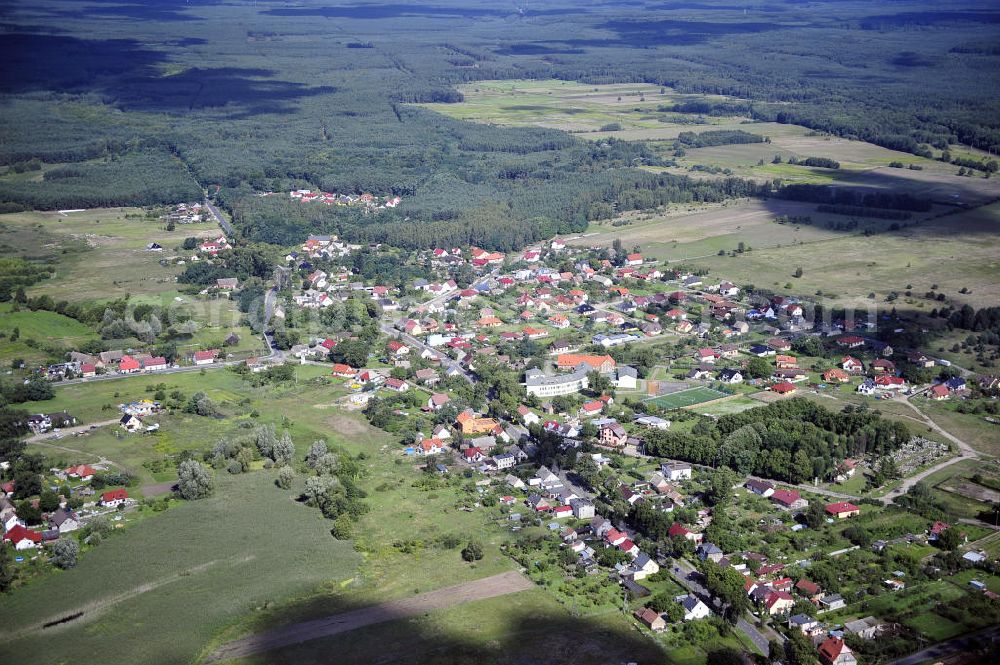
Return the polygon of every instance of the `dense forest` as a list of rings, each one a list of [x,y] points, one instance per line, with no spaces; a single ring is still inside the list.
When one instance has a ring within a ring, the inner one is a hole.
[[[232,210],[244,236],[256,241],[286,242],[314,229],[339,229],[345,236],[414,246],[437,242],[472,242],[504,249],[560,232],[580,229],[586,221],[665,202],[710,200],[754,193],[746,183],[696,184],[684,179],[652,177],[636,168],[661,165],[660,157],[640,142],[587,141],[558,130],[498,127],[457,121],[410,104],[417,102],[459,102],[455,84],[493,79],[553,78],[591,83],[655,83],[693,96],[664,109],[704,115],[736,113],[759,119],[794,123],[919,154],[929,154],[959,142],[996,152],[1000,147],[1000,71],[988,46],[997,38],[997,13],[960,0],[943,13],[918,0],[894,3],[890,12],[877,13],[866,3],[821,1],[742,9],[723,2],[659,5],[549,3],[544,7],[502,7],[479,1],[328,6],[319,0],[225,4],[221,0],[102,3],[101,12],[80,12],[72,0],[14,1],[5,8],[5,74],[0,80],[0,166],[0,210],[8,204],[54,208],[180,201],[221,186],[221,203]],[[398,214],[365,216],[300,210],[256,200],[253,193],[299,187],[403,197]],[[685,134],[684,146],[759,140],[744,132]],[[815,199],[820,203],[873,207],[869,202]]]
[[[655,431],[646,436],[646,453],[713,466],[724,465],[744,474],[751,474],[797,483],[816,478],[826,479],[845,458],[867,454],[877,458],[889,454],[910,439],[906,425],[882,419],[878,412],[849,406],[838,412],[828,410],[803,398],[795,398],[766,406],[720,417],[716,423],[704,421],[697,424],[690,433]]]

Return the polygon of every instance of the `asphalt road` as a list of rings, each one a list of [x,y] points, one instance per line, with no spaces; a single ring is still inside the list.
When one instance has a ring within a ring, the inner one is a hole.
[[[720,607],[708,589],[695,579],[689,579],[690,575],[697,571],[692,565],[682,560],[675,560],[669,569],[672,575],[678,582],[705,602],[714,610]],[[769,639],[754,626],[742,617],[737,620],[736,628],[746,635],[763,654],[769,654]],[[675,568],[681,570],[678,573]]]
[[[205,197],[204,204],[212,214],[216,221],[225,233],[230,237],[234,236],[235,234],[234,230],[230,222],[226,220],[217,207],[213,206]]]

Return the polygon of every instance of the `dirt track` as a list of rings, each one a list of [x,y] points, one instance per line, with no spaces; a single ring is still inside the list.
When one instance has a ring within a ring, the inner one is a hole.
[[[509,572],[424,593],[408,598],[383,603],[311,621],[299,623],[237,640],[224,645],[205,660],[210,663],[241,657],[350,631],[366,626],[403,618],[478,600],[501,596],[532,588],[534,584],[518,572]]]

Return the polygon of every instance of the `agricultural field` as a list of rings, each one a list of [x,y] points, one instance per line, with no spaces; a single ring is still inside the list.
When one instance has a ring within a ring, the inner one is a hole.
[[[936,423],[964,441],[978,451],[993,456],[1000,456],[1000,425],[986,421],[983,414],[964,414],[955,410],[955,403],[950,401],[938,402],[931,400],[921,400],[919,407]]]
[[[496,125],[545,127],[574,133],[591,134],[594,139],[612,137],[627,139],[675,138],[678,132],[700,129],[689,125],[669,125],[661,121],[685,115],[658,111],[656,107],[691,101],[726,101],[726,97],[718,96],[681,94],[671,89],[647,84],[619,84],[595,85],[559,80],[506,80],[502,81],[481,81],[455,86],[465,99],[460,103],[438,104],[422,104],[423,107],[456,119]],[[618,124],[618,129],[608,129],[611,124]]]
[[[901,230],[868,237],[861,235],[842,235],[817,241],[769,247],[753,246],[753,250],[734,256],[705,255],[692,258],[685,263],[709,269],[711,274],[760,287],[782,289],[789,283],[791,292],[824,300],[842,306],[889,308],[884,299],[892,292],[904,293],[910,285],[913,292],[922,294],[934,285],[953,302],[980,307],[1000,301],[1000,288],[995,279],[1000,263],[997,240],[1000,227],[1000,203],[936,218]],[[917,309],[929,312],[934,304],[917,303]],[[792,277],[797,267],[804,268],[801,278]],[[785,226],[774,224],[776,236]],[[972,293],[959,294],[963,287]],[[868,298],[869,293],[875,293],[875,300]],[[730,241],[727,250],[735,249]]]
[[[3,236],[11,246],[18,240],[29,241],[32,233],[40,232],[46,240],[43,248],[47,256],[56,263],[56,275],[27,289],[30,296],[49,294],[56,300],[83,302],[110,300],[130,294],[141,294],[145,297],[164,295],[171,297],[176,288],[175,278],[181,269],[173,266],[161,266],[160,260],[173,258],[184,238],[190,236],[212,236],[221,233],[215,223],[179,224],[174,232],[166,232],[164,223],[157,219],[147,219],[145,212],[137,208],[111,208],[62,213],[54,212],[31,212],[0,215],[0,222],[6,230]],[[155,241],[164,247],[163,252],[148,252],[145,246]]]
[[[201,646],[227,624],[284,598],[311,594],[353,578],[361,558],[348,544],[332,539],[321,513],[296,503],[273,485],[274,472],[262,472],[238,476],[217,475],[217,494],[203,501],[182,504],[133,525],[85,554],[74,569],[44,577],[4,598],[0,611],[5,637],[0,638],[0,661],[19,662],[19,655],[31,651],[35,663],[106,662],[190,663]],[[38,626],[83,611],[83,615],[72,623],[48,628]]]
[[[730,396],[726,393],[705,387],[700,386],[660,396],[646,400],[662,408],[671,409],[690,407],[696,405]]]
[[[135,208],[114,208],[62,213],[31,212],[0,215],[0,240],[7,252],[49,265],[55,269],[53,276],[25,289],[29,297],[48,295],[54,299],[93,304],[128,296],[131,303],[157,305],[169,312],[182,310],[198,323],[199,329],[191,336],[178,338],[176,343],[180,353],[205,348],[219,348],[229,332],[238,332],[241,341],[228,352],[250,355],[262,352],[265,344],[243,323],[235,302],[226,298],[208,299],[179,293],[175,278],[183,268],[169,263],[170,259],[190,254],[179,249],[185,236],[216,237],[220,232],[215,223],[178,224],[174,232],[166,232],[163,221],[147,217],[144,210]],[[97,336],[77,322],[50,312],[23,312],[14,317],[3,316],[0,332],[20,326],[22,338],[34,338],[49,347],[72,349]],[[0,340],[3,357],[20,357],[41,361],[47,359],[45,354],[8,341]],[[151,241],[163,246],[163,252],[150,252],[145,249]],[[39,334],[42,328],[51,332],[47,335]]]
[[[660,110],[664,107],[690,102],[731,103],[746,100],[714,95],[681,94],[671,88],[637,84],[611,84],[593,85],[561,80],[514,80],[506,81],[481,81],[455,86],[464,99],[458,103],[421,105],[455,119],[504,126],[530,126],[567,131],[592,140],[608,138],[645,142],[665,158],[673,157],[673,143],[682,132],[741,131],[765,137],[767,142],[690,148],[667,171],[699,178],[706,175],[693,167],[725,170],[727,175],[743,176],[760,181],[780,180],[787,183],[806,183],[887,188],[950,203],[981,205],[1000,197],[1000,183],[982,178],[957,177],[957,166],[860,141],[829,135],[795,124],[756,121],[744,116],[709,116]],[[839,162],[840,169],[817,168],[788,164],[789,158],[801,159],[822,156]],[[901,164],[903,168],[889,168],[890,163]],[[772,163],[775,157],[781,157],[781,163]]]
[[[16,312],[12,311],[12,304],[0,304],[0,358],[7,362],[20,359],[28,363],[41,363],[46,361],[49,356],[48,349],[58,349],[71,350],[90,340],[97,339],[97,335],[93,330],[76,320],[54,312],[22,310]],[[16,328],[18,338],[15,340],[10,339]]]
[[[988,509],[990,505],[949,490],[959,487],[972,484],[972,478],[977,472],[996,480],[1000,475],[1000,470],[994,461],[986,462],[974,460],[966,460],[951,465],[932,474],[924,479],[923,483],[932,489],[934,498],[951,513],[960,517],[975,518],[982,512]]]

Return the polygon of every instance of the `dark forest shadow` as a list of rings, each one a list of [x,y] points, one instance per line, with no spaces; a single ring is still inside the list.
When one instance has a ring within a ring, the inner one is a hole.
[[[629,662],[650,665],[667,662],[666,655],[649,637],[632,628],[623,620],[613,628],[606,622],[574,616],[550,600],[544,603],[544,614],[531,613],[540,604],[532,600],[544,590],[532,589],[507,596],[464,604],[437,613],[449,612],[452,623],[444,630],[439,623],[445,619],[423,620],[435,613],[389,619],[385,622],[241,658],[216,662],[229,665],[299,665],[329,663],[472,665],[563,665],[593,663],[616,665]],[[300,621],[303,616],[322,617],[329,611],[327,601],[319,600],[275,612],[261,628]],[[345,605],[337,613],[361,609],[363,605]],[[481,625],[486,628],[481,634],[476,628]]]
[[[251,116],[264,113],[287,113],[296,110],[288,103],[296,99],[335,92],[331,86],[312,87],[297,83],[270,79],[274,73],[267,69],[226,67],[186,69],[177,74],[165,76],[159,68],[171,61],[166,53],[146,48],[132,39],[89,40],[72,37],[25,33],[0,35],[0,50],[7,58],[0,80],[0,92],[14,94],[47,90],[59,92],[96,92],[114,101],[125,110],[180,112],[197,109],[231,107],[236,110],[232,117]],[[200,43],[196,40],[185,40],[184,46]]]

